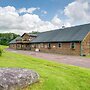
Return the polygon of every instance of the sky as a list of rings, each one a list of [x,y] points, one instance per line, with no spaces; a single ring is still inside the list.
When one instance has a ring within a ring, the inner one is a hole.
[[[34,31],[38,31],[40,32],[52,30],[62,28],[62,26],[69,27],[73,26],[78,25],[89,23],[90,23],[90,0],[0,0],[0,33],[13,32],[13,33],[22,34],[26,32],[28,33]]]

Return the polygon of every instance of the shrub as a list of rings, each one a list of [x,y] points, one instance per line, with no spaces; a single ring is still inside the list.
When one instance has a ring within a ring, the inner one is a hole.
[[[0,49],[0,56],[2,56],[3,51],[4,50]]]

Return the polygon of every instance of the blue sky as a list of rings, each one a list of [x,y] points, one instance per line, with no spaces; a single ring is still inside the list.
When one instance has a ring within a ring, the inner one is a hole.
[[[26,8],[34,7],[38,7],[42,10],[46,11],[49,13],[47,15],[43,15],[39,12],[34,12],[37,14],[43,19],[45,20],[49,20],[53,18],[55,15],[61,11],[63,11],[63,10],[65,7],[66,6],[74,0],[1,0],[0,3],[1,8],[2,7],[9,6],[13,6],[17,9],[25,7]],[[59,15],[63,18],[65,17],[62,15],[63,16]]]
[[[82,24],[90,23],[90,0],[0,0],[0,31],[1,33],[10,32],[21,34],[25,33],[26,32],[39,31],[41,32],[46,31],[53,30],[57,29],[62,28],[63,24],[65,27],[69,27]]]

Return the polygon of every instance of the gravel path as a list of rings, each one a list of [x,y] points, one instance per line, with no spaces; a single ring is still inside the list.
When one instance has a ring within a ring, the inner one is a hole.
[[[63,63],[77,66],[83,67],[90,68],[90,58],[88,58],[77,56],[71,56],[65,55],[53,54],[45,53],[37,52],[29,51],[19,50],[7,49],[7,50],[12,52],[24,54],[29,55],[31,56],[40,58],[54,61],[61,63]]]

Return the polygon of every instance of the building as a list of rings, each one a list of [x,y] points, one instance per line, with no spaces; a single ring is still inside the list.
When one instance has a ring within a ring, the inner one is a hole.
[[[9,47],[13,49],[24,50],[31,50],[30,43],[32,40],[33,39],[37,37],[37,35],[35,34],[24,33],[21,37],[18,37],[13,40],[9,43]]]
[[[26,33],[21,36],[10,42],[10,48],[19,49],[35,50],[34,51],[37,49],[38,49],[42,52],[53,53],[57,53],[67,55],[86,55],[90,54],[90,24],[84,24],[86,25],[82,25],[66,28],[60,29],[44,32],[41,33],[37,35],[33,35],[35,34],[31,35]]]

